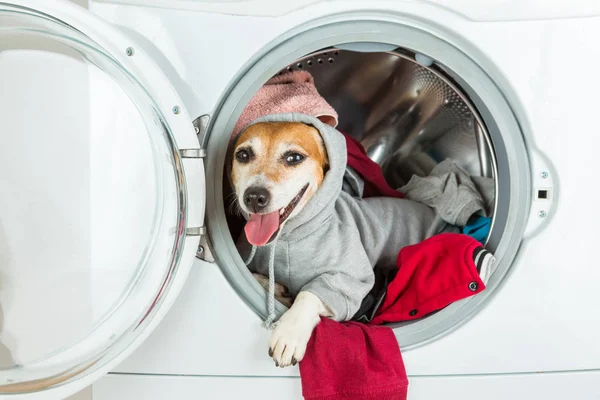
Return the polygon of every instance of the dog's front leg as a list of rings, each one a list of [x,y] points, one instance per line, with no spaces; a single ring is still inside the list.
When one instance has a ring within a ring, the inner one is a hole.
[[[269,341],[269,354],[275,362],[276,366],[283,367],[294,365],[303,359],[307,345],[313,330],[319,322],[321,316],[330,317],[332,314],[321,300],[316,296],[309,292],[300,292],[296,298],[291,308],[283,314],[273,332]]]

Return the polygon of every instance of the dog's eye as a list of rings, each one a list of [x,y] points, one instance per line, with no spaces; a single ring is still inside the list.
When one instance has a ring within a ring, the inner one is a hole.
[[[284,158],[285,162],[289,165],[296,165],[302,162],[305,158],[305,156],[301,154],[295,152],[285,153]]]
[[[248,149],[241,149],[236,152],[235,156],[237,161],[241,163],[246,163],[250,161],[252,157],[252,151]]]

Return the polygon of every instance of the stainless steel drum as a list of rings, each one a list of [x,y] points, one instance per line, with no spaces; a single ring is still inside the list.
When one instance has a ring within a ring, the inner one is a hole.
[[[284,68],[280,72],[302,69],[309,71],[314,77],[318,90],[339,113],[339,130],[352,136],[363,144],[369,157],[381,165],[388,183],[395,188],[402,186],[415,174],[425,176],[440,162],[447,158],[454,159],[473,176],[494,177],[495,164],[489,138],[486,130],[468,99],[435,62],[426,67],[415,61],[415,55],[403,50],[384,53],[365,53],[330,48],[307,56]]]

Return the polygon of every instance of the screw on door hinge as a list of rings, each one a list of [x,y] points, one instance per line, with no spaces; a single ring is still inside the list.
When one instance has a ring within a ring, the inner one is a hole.
[[[181,149],[180,151],[182,158],[205,158],[207,154],[206,152],[207,136],[208,127],[210,120],[210,115],[203,115],[194,120],[193,123],[198,139],[201,148],[193,149]]]
[[[200,228],[200,242],[199,246],[197,250],[196,257],[204,261],[213,263],[215,260],[213,256],[212,247],[209,239],[207,230],[205,226]]]

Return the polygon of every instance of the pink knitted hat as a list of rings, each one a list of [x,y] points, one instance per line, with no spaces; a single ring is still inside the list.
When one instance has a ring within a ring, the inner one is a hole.
[[[318,118],[326,124],[336,127],[338,122],[338,116],[336,112],[318,92],[311,74],[306,71],[293,71],[273,77],[262,86],[247,105],[235,126],[232,137],[236,137],[245,127],[258,118],[271,114],[290,113],[299,113],[308,115]]]

